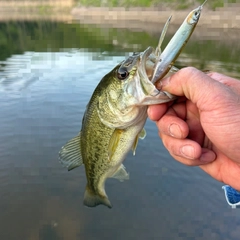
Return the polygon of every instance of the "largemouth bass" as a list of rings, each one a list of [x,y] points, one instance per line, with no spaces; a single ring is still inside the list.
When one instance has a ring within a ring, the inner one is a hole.
[[[161,45],[168,27],[170,21],[170,17],[164,27],[156,50],[149,46],[144,52],[134,54],[118,65],[101,80],[93,93],[91,98],[86,108],[84,116],[82,120],[82,127],[79,135],[69,141],[61,150],[59,154],[61,163],[70,170],[84,164],[87,181],[87,184],[84,196],[84,205],[90,207],[94,207],[101,204],[111,208],[112,206],[105,191],[105,182],[107,178],[116,178],[120,180],[127,180],[129,177],[122,163],[128,152],[132,149],[134,155],[139,138],[144,138],[146,134],[143,128],[147,118],[147,109],[148,105],[169,102],[176,98],[169,93],[156,89],[154,83],[162,78],[168,73],[181,50],[191,35],[199,19],[202,8],[202,5],[189,13],[181,26],[163,52],[161,54]]]

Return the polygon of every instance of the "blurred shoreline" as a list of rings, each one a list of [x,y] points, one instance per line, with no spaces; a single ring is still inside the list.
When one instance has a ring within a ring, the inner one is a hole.
[[[74,19],[82,23],[100,25],[103,27],[118,28],[127,28],[136,31],[144,31],[159,34],[168,17],[172,15],[171,23],[168,29],[168,34],[173,34],[183,21],[190,11],[190,10],[179,11],[173,10],[157,11],[153,9],[145,8],[131,8],[127,10],[123,8],[111,8],[77,7],[72,9],[71,13]],[[190,38],[205,39],[212,39],[222,41],[228,40],[229,44],[233,41],[239,41],[240,31],[240,4],[239,7],[230,7],[222,8],[216,11],[212,11],[207,9],[203,9],[198,25],[194,32],[193,36]]]
[[[157,34],[161,31],[164,24],[170,15],[172,15],[171,23],[167,33],[173,34],[183,21],[189,12],[191,10],[161,10],[157,11],[153,8],[131,8],[127,9],[121,8],[73,7],[73,0],[53,0],[49,1],[45,0],[41,1],[41,4],[33,1],[25,1],[24,5],[20,4],[20,2],[9,0],[11,1],[0,1],[0,22],[15,21],[34,21],[38,20],[70,22],[79,22],[82,24],[91,24],[98,25],[102,27],[113,28],[126,28],[135,31],[144,31]],[[202,14],[197,27],[192,37],[199,39],[211,39],[230,42],[235,41],[239,41],[240,31],[240,4],[234,4],[227,7],[217,9],[216,11],[212,11],[206,8],[202,10]]]
[[[71,13],[75,19],[78,19],[82,21],[88,21],[94,23],[106,23],[121,22],[139,22],[139,24],[152,23],[164,24],[170,15],[172,15],[171,24],[180,24],[187,15],[191,10],[161,10],[157,11],[152,8],[129,8],[127,11],[123,8],[105,8],[83,7],[77,7],[72,9]],[[201,17],[198,26],[204,26],[210,28],[229,28],[236,29],[240,28],[240,4],[239,7],[230,7],[220,8],[215,11],[208,10],[207,8],[202,10]]]
[[[0,0],[0,22],[17,21],[36,21],[40,20],[53,21],[58,21],[67,22],[72,20],[71,11],[74,4],[74,0],[43,0],[39,1],[33,0]]]

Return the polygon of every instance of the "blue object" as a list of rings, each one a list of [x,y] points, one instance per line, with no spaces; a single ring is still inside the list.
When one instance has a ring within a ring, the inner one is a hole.
[[[239,192],[230,186],[229,185],[225,185],[223,186],[222,187],[223,191],[224,190],[227,203],[233,208],[240,208],[240,192]]]

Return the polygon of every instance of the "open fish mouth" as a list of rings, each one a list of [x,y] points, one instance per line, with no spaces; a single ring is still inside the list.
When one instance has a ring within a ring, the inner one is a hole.
[[[141,57],[140,64],[141,73],[143,77],[143,79],[148,79],[148,81],[152,82],[152,76],[154,69],[154,65],[155,65],[157,60],[155,56],[153,55],[154,49],[152,47],[148,47],[143,53]],[[152,56],[152,58],[149,57]]]
[[[164,101],[164,102],[168,100],[175,99],[176,97],[168,92],[162,91],[156,88],[155,83],[152,78],[155,67],[158,60],[158,59],[154,53],[154,49],[152,47],[148,47],[141,55],[139,65],[138,72],[140,79],[141,88],[144,94],[145,94],[145,98],[148,96],[154,97],[156,96],[160,97],[160,94]]]
[[[148,47],[142,54],[140,57],[139,70],[140,80],[144,86],[148,85],[154,87],[156,90],[155,83],[159,80],[161,80],[161,77],[158,79],[154,81],[153,77],[154,71],[156,67],[158,59],[154,52],[155,51],[153,47]],[[157,93],[156,91],[156,94],[159,93],[159,89]],[[150,94],[155,97],[155,93],[154,95]]]

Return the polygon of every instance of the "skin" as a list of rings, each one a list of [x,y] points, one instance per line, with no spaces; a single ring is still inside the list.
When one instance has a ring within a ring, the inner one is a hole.
[[[180,70],[175,74],[170,77],[163,79],[156,87],[180,97],[174,102],[158,105],[149,106],[148,111],[148,115],[151,120],[155,121],[159,131],[159,135],[167,149],[173,158],[182,163],[189,166],[198,166],[207,173],[217,180],[229,185],[240,191],[240,81],[236,79],[214,72],[206,74],[192,67],[188,67]]]

